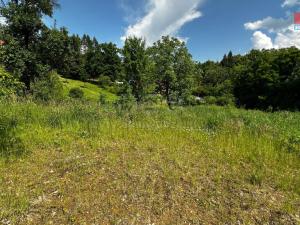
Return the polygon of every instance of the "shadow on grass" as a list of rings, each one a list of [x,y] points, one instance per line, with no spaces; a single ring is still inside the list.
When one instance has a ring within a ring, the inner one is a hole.
[[[25,152],[25,148],[21,140],[18,136],[16,131],[18,123],[16,119],[5,116],[1,116],[0,119],[0,158],[8,159],[21,157]]]

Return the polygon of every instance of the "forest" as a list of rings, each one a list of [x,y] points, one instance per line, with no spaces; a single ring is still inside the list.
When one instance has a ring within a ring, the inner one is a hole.
[[[193,224],[197,225],[242,224],[298,225],[300,221],[300,112],[300,50],[296,47],[266,50],[251,50],[243,55],[235,55],[230,51],[219,61],[199,62],[193,58],[186,43],[172,36],[166,36],[149,46],[144,38],[128,37],[121,46],[111,43],[104,43],[87,34],[81,36],[70,33],[66,27],[46,26],[44,17],[52,17],[59,5],[57,0],[0,0],[1,25],[0,30],[0,225],[34,224],[81,224],[144,225]]]
[[[43,1],[34,5],[29,1],[10,1],[1,8],[1,13],[6,22],[1,28],[0,38],[2,42],[0,59],[4,69],[11,74],[11,79],[23,84],[23,90],[17,94],[34,94],[37,84],[50,79],[49,74],[53,71],[63,77],[76,80],[92,82],[120,96],[126,96],[129,92],[138,104],[163,98],[169,106],[181,105],[215,104],[220,106],[231,105],[248,109],[275,110],[298,110],[300,106],[299,98],[300,84],[300,50],[294,47],[276,50],[252,50],[244,55],[235,55],[231,52],[225,54],[220,62],[209,61],[201,63],[194,60],[185,43],[173,37],[163,37],[151,46],[147,46],[145,40],[135,37],[128,37],[122,48],[118,48],[115,43],[102,43],[88,35],[79,36],[69,34],[67,27],[57,28],[55,24],[50,28],[43,23],[43,16],[52,16],[54,8],[59,5],[54,1]],[[1,74],[3,87],[9,87],[12,81]],[[47,89],[53,89],[53,87],[43,87]],[[51,83],[47,81],[43,84]]]

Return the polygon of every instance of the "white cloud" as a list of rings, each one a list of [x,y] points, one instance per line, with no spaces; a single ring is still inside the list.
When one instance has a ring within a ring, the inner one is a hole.
[[[176,36],[183,25],[200,17],[202,13],[197,9],[204,0],[148,0],[148,5],[146,5],[146,15],[142,18],[136,23],[128,26],[123,37],[121,39],[123,40],[130,36],[135,36],[145,38],[148,45],[150,45],[161,38],[161,36],[171,35],[172,36]],[[185,38],[181,38],[184,40]]]
[[[269,31],[270,32],[276,32],[280,31],[285,30],[293,23],[293,20],[291,16],[290,16],[286,19],[280,18],[278,19],[270,17],[268,17],[262,20],[260,20],[253,22],[249,22],[244,25],[246,29],[250,30],[254,30],[265,29]]]
[[[252,40],[253,44],[253,48],[256,49],[260,49],[258,50],[265,49],[271,49],[273,48],[273,44],[272,39],[265,34],[260,31],[256,31],[253,35]]]
[[[292,7],[298,5],[300,5],[300,0],[285,0],[282,5],[282,7]]]
[[[253,48],[257,49],[284,48],[295,46],[295,47],[300,48],[300,31],[294,29],[293,20],[293,14],[290,12],[286,12],[286,18],[277,18],[267,17],[264,19],[252,22],[245,23],[244,25],[245,29],[255,31],[252,37]],[[285,0],[282,7],[289,6],[291,7],[300,4],[300,0]],[[267,35],[272,33],[273,39],[269,36]],[[266,33],[263,33],[262,30],[266,31]]]
[[[293,26],[290,26],[286,31],[277,33],[276,37],[274,41],[274,47],[277,48],[285,48],[289,47],[294,46],[300,49],[300,33],[299,31],[295,31]]]

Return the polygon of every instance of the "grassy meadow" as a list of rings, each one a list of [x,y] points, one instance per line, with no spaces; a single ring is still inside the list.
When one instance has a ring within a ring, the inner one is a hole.
[[[204,106],[169,109],[162,106],[150,107],[143,106],[134,108],[128,113],[116,109],[111,105],[102,106],[94,102],[71,101],[44,105],[31,102],[12,102],[2,101],[0,107],[0,224],[172,224],[300,224],[300,113],[284,112],[270,113],[212,106]]]
[[[62,77],[60,78],[63,84],[64,97],[65,95],[66,97],[69,95],[69,91],[73,88],[78,88],[82,90],[84,94],[84,98],[87,100],[92,101],[99,101],[99,96],[101,95],[105,96],[106,100],[111,103],[117,100],[119,98],[114,94],[113,94],[110,92],[101,88],[97,85],[91,83],[75,80],[63,78]]]

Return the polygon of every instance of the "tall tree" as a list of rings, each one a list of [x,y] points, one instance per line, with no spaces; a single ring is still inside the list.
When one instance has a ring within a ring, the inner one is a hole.
[[[101,76],[105,76],[110,77],[111,81],[115,81],[120,78],[121,74],[122,67],[121,60],[119,55],[120,51],[115,44],[111,43],[105,43],[101,44],[101,55],[102,53],[101,62]]]
[[[125,76],[125,80],[129,83],[132,88],[132,92],[138,103],[142,101],[146,94],[148,90],[147,91],[148,86],[151,81],[148,73],[149,59],[147,52],[146,45],[144,40],[136,37],[131,37],[126,39],[125,44],[123,50],[123,64]]]
[[[151,49],[151,57],[154,62],[155,66],[156,84],[157,82],[159,93],[166,98],[168,105],[171,107],[172,102],[181,100],[190,94],[191,94],[192,88],[191,82],[192,80],[194,65],[190,54],[189,54],[184,42],[181,41],[175,38],[163,37],[162,40],[157,41]]]
[[[39,43],[39,37],[41,33],[41,29],[45,26],[42,19],[44,15],[52,17],[54,8],[58,6],[57,1],[55,0],[10,0],[6,2],[8,3],[2,5],[1,10],[1,14],[6,20],[7,33],[6,38],[8,43],[14,42],[15,46],[18,45],[24,52],[23,64],[24,64],[23,70],[20,75],[22,80],[25,84],[28,90],[30,88],[30,84],[33,79],[37,76],[41,67],[37,61],[36,52],[35,53],[36,47]],[[8,61],[5,59],[4,63]]]
[[[64,68],[68,65],[66,65],[66,59],[70,53],[70,46],[69,41],[70,43],[68,32],[66,28],[56,29],[55,27],[54,29],[44,28],[41,33],[40,45],[38,47],[38,55],[40,60],[45,64],[49,65],[52,69],[56,69],[61,75],[67,75],[61,72],[68,70]]]
[[[95,79],[99,78],[101,74],[102,66],[101,67],[102,56],[101,47],[99,44],[95,43],[92,42],[94,41],[87,41],[87,43],[88,43],[86,47],[84,47],[86,53],[84,54],[85,60],[85,69],[87,73],[88,73],[90,78]],[[86,39],[89,40],[89,39],[90,38]]]

